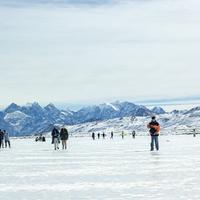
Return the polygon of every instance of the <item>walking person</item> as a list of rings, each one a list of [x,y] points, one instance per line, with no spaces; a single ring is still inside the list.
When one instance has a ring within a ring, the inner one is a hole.
[[[54,127],[51,134],[52,136],[52,143],[54,144],[54,148],[55,150],[59,149],[59,133],[58,129],[57,129]]]
[[[67,149],[67,141],[69,137],[68,130],[65,128],[61,128],[60,134],[60,138],[62,142],[62,149]]]
[[[97,134],[98,139],[100,139],[100,133]]]
[[[193,129],[193,137],[196,137],[196,129]]]
[[[121,135],[123,140],[124,138],[124,131],[123,130]]]
[[[113,131],[111,131],[111,135],[110,139],[113,139],[114,133],[113,135]]]
[[[4,144],[3,138],[4,140],[4,134],[2,130],[0,128],[0,148],[4,148],[3,142]]]
[[[150,151],[154,151],[154,143],[156,148],[157,152],[159,149],[159,142],[158,138],[160,130],[160,126],[158,122],[157,123],[156,118],[157,117],[153,116],[150,123],[147,126],[147,127],[149,130],[151,137],[151,146],[150,144],[151,148]]]
[[[132,134],[133,139],[135,139],[136,133],[136,131],[133,131]]]
[[[6,130],[3,131],[4,133],[5,147],[6,149],[8,145],[9,147],[10,149],[11,147],[10,141],[9,134],[10,133],[6,132]]]
[[[106,135],[104,132],[103,132],[102,136],[103,138],[104,140]]]
[[[92,135],[92,139],[95,140],[95,133],[93,131]]]

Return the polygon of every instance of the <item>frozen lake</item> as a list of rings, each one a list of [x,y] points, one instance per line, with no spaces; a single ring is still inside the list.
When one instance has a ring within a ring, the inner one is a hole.
[[[160,136],[160,152],[149,152],[149,146],[150,138],[146,136],[142,136],[135,139],[126,136],[124,140],[118,138],[92,141],[90,138],[70,138],[68,151],[54,151],[49,139],[46,143],[37,143],[30,139],[18,139],[12,140],[12,149],[0,149],[0,199],[5,200],[58,200],[62,199],[85,200],[147,200],[151,199],[158,200],[183,200],[200,200],[200,137],[193,138],[192,136]]]

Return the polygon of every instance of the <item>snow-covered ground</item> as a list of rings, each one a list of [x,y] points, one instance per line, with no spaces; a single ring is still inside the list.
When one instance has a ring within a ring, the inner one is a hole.
[[[102,133],[103,132],[111,134],[109,133],[112,131],[120,135],[123,130],[126,134],[131,134],[134,129],[137,133],[137,135],[146,135],[148,134],[147,125],[150,121],[151,117],[125,117],[123,118],[118,118],[101,121],[97,121],[79,124],[78,124],[71,126],[67,126],[67,128],[71,134],[76,135],[85,135],[90,134],[93,132],[98,133],[98,132]],[[184,114],[186,115],[178,114],[168,114],[168,113],[157,116],[158,122],[160,123],[161,127],[161,134],[166,135],[170,134],[174,135],[174,134],[178,135],[185,134],[191,134],[193,133],[193,129],[195,129],[196,133],[200,133],[200,109],[191,114]]]
[[[151,199],[158,200],[200,200],[200,137],[193,138],[190,134],[190,136],[161,136],[160,139],[161,152],[149,152],[149,136],[139,136],[134,139],[128,136],[123,140],[119,137],[112,140],[109,139],[92,141],[91,138],[70,138],[68,151],[54,151],[49,139],[46,143],[37,143],[32,139],[12,139],[12,149],[0,149],[0,199],[5,200],[59,200],[61,199],[78,200],[147,200]]]

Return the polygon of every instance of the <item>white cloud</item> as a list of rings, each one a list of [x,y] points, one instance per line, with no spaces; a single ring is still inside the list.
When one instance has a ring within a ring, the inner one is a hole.
[[[93,7],[80,5],[60,7],[56,5],[47,6],[42,4],[16,7],[10,6],[0,6],[0,63],[1,77],[0,82],[1,100],[4,104],[13,101],[17,102],[38,101],[47,102],[60,101],[82,101],[113,98],[143,99],[148,98],[165,98],[194,95],[199,94],[199,56],[198,51],[200,43],[200,30],[198,20],[200,16],[198,9],[200,2],[196,0],[189,1],[173,0],[164,1],[131,1],[127,4],[105,5]]]

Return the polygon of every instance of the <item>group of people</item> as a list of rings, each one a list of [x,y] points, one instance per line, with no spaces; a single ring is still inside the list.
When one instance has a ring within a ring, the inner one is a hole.
[[[106,136],[105,132],[101,133],[103,134],[97,133],[97,137],[99,140],[102,134],[102,137],[104,140],[107,135]],[[113,139],[114,137],[114,133],[112,130],[110,133],[110,139]],[[96,135],[93,131],[92,135],[92,139],[95,140],[96,139]],[[136,135],[136,131],[133,131],[131,134],[134,139]],[[122,131],[121,136],[123,140],[125,136],[125,135],[124,131]]]
[[[97,133],[97,138],[100,139],[102,135],[103,140],[104,139],[105,139],[107,135],[106,135],[104,131],[101,135],[101,133]],[[96,139],[96,135],[93,131],[92,135],[92,139],[95,140]],[[111,132],[110,137],[110,139],[113,139],[114,134],[112,133],[114,132]]]
[[[160,130],[160,126],[158,122],[156,121],[156,117],[154,116],[153,115],[149,124],[148,122],[147,128],[149,129],[150,137],[151,135],[150,151],[154,151],[154,146],[158,152],[159,148],[159,142],[158,138]],[[100,139],[101,134],[104,140],[106,136],[106,134],[104,132],[102,134],[98,133],[97,134],[97,138]],[[136,135],[136,131],[132,131],[131,136],[132,134],[132,138],[135,138]],[[113,131],[111,131],[110,135],[110,139],[113,139],[114,135]],[[122,131],[121,136],[123,140],[125,136],[125,135],[124,131]],[[96,136],[94,132],[92,134],[92,139],[95,140]]]
[[[67,149],[67,141],[69,137],[68,131],[67,129],[63,127],[60,131],[55,127],[54,127],[51,134],[52,138],[52,144],[54,144],[54,148],[55,150],[59,149],[59,147],[60,139],[62,142],[62,149]]]
[[[35,138],[35,140],[36,142],[41,141],[42,142],[46,142],[46,140],[45,136],[44,136],[41,134]]]
[[[102,134],[101,133],[97,133],[97,137],[99,140],[100,138],[102,136],[103,139],[105,139],[106,135],[104,132]],[[94,132],[92,133],[92,138],[94,140],[96,139],[96,134]],[[111,140],[114,137],[111,135]],[[112,133],[111,134],[112,134]]]
[[[54,144],[54,148],[55,150],[59,149],[59,144],[61,139],[62,145],[62,149],[67,149],[67,141],[69,137],[69,135],[68,131],[64,126],[60,131],[55,127],[54,127],[51,133],[52,139],[52,144]],[[148,123],[147,127],[151,136],[150,150],[153,151],[154,151],[154,146],[158,152],[159,149],[159,142],[158,138],[160,130],[160,126],[158,122],[157,123],[156,118],[157,117],[153,116],[150,123]],[[3,130],[0,129],[0,148],[4,148],[11,147],[9,135],[7,131]],[[104,140],[106,136],[106,135],[104,132],[102,134],[98,133],[97,136],[99,140],[101,136],[101,134]],[[113,139],[114,135],[113,131],[111,131],[110,135],[110,139]],[[132,137],[135,138],[136,134],[136,133],[134,130],[132,133]],[[94,132],[92,134],[92,139],[95,140],[96,136]],[[124,131],[122,131],[121,136],[123,140],[125,135],[124,132]],[[41,141],[45,141],[45,137],[40,136],[41,140]],[[39,141],[39,138],[37,138],[37,141]]]
[[[10,149],[11,145],[10,142],[9,133],[5,130],[1,130],[0,128],[0,148],[4,148],[5,146],[5,148],[9,147]]]

